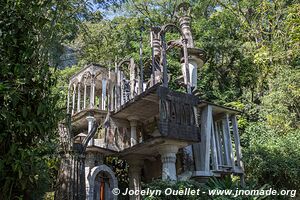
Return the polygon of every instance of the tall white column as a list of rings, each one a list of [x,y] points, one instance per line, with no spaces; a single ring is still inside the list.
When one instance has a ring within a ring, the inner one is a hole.
[[[79,81],[78,86],[78,92],[77,107],[77,111],[78,113],[81,109],[81,104],[80,106],[81,100],[81,90],[80,92],[81,88],[81,84]]]
[[[111,98],[110,103],[110,110],[114,110],[115,108],[115,96],[114,87],[112,84],[111,88],[110,97]]]
[[[106,93],[106,87],[107,83],[106,79],[103,79],[102,82],[102,92],[101,96],[102,102],[101,100],[102,104],[101,109],[104,110],[106,110],[106,95],[107,91]]]
[[[124,96],[124,84],[123,79],[124,77],[122,72],[120,72],[120,99],[121,101],[120,106],[124,104],[125,103]]]
[[[193,144],[193,148],[195,161],[195,167],[196,171],[200,171],[207,175],[204,176],[208,176],[210,172],[210,150],[211,140],[212,120],[212,108],[210,105],[206,105],[201,112],[201,142],[199,143]]]
[[[134,97],[135,81],[135,66],[133,58],[131,58],[130,61],[130,98],[132,99]]]
[[[88,134],[90,132],[93,126],[94,120],[95,122],[95,117],[91,116],[87,116],[86,119],[88,122]],[[94,145],[94,138],[93,138],[89,141],[88,146],[90,146]]]
[[[86,92],[87,88],[86,81],[84,81],[84,91],[83,104],[83,109],[87,108],[86,107]]]
[[[160,147],[158,151],[161,156],[162,166],[162,180],[168,180],[175,181],[177,180],[176,167],[176,154],[178,151],[178,147],[174,145],[165,145],[161,147]]]
[[[95,76],[92,76],[91,81],[90,97],[90,108],[94,108],[95,100]]]
[[[76,91],[76,84],[73,84],[73,91],[72,104],[72,116],[75,112],[75,105]]]
[[[129,117],[128,119],[130,123],[131,131],[131,137],[130,142],[131,140],[131,146],[133,146],[137,144],[137,135],[136,131],[137,133],[136,127],[137,129],[137,122],[138,118],[134,117]]]
[[[140,191],[141,191],[141,171],[143,164],[143,160],[139,159],[133,159],[131,160],[127,160],[129,165],[129,187],[131,190]],[[141,200],[140,195],[130,195],[130,200]]]

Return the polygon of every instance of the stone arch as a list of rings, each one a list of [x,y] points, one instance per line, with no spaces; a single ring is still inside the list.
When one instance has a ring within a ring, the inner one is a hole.
[[[69,85],[78,84],[78,82],[80,82],[78,78],[76,77],[74,77],[70,80]]]
[[[85,72],[80,78],[80,82],[84,82],[82,83],[87,82],[88,78],[89,80],[92,75],[89,71]]]
[[[104,165],[97,166],[92,168],[90,172],[90,176],[88,178],[89,185],[89,189],[88,200],[94,200],[96,195],[94,192],[95,184],[95,180],[98,174],[104,172],[109,178],[110,187],[109,188],[110,194],[108,200],[117,200],[117,196],[112,194],[112,189],[117,188],[118,188],[118,182],[116,177],[115,176],[113,171],[108,166],[103,164]]]

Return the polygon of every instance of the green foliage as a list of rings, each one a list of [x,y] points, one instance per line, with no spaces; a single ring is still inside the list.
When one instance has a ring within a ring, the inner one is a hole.
[[[56,84],[55,70],[49,63],[54,65],[59,55],[60,44],[75,37],[79,24],[87,12],[87,4],[83,1],[20,1],[1,1],[0,22],[0,90],[0,178],[1,185],[0,189],[1,199],[41,199],[45,191],[54,185],[58,161],[55,152],[58,143],[56,132],[57,123],[61,115],[58,105],[59,97],[56,91],[52,91]]]
[[[222,179],[218,179],[214,177],[210,179],[209,180],[207,184],[205,185],[206,191],[213,190],[230,190],[234,191],[232,196],[228,195],[215,195],[210,198],[220,200],[225,200],[236,199],[241,200],[245,199],[250,200],[272,199],[273,197],[262,196],[248,195],[235,195],[237,190],[265,190],[269,188],[269,185],[265,184],[261,187],[257,187],[256,185],[252,183],[248,183],[246,186],[242,187],[239,180],[234,178],[230,176],[226,176]]]
[[[267,94],[262,98],[262,103],[263,107],[260,114],[265,121],[268,126],[273,129],[277,131],[277,134],[283,134],[287,133],[292,130],[300,127],[300,92],[300,70],[291,68],[286,66],[281,66],[274,78],[270,82],[271,87]]]
[[[300,172],[299,168],[300,160],[300,148],[299,143],[300,135],[298,130],[288,132],[283,135],[278,134],[274,129],[269,129],[263,122],[250,124],[242,138],[242,140],[248,148],[243,148],[246,167],[246,171],[250,180],[253,180],[262,185],[268,183],[277,188],[286,189],[299,189]]]
[[[70,67],[67,67],[61,70],[59,70],[55,71],[55,75],[57,78],[57,82],[56,86],[52,89],[53,92],[59,95],[59,100],[57,104],[57,108],[61,110],[62,114],[63,113],[66,111],[67,107],[66,105],[67,103],[66,101],[68,93],[69,83],[70,78],[82,68],[81,66],[74,66]]]
[[[148,188],[153,191],[156,190],[164,191],[169,188],[173,190],[183,190],[189,188],[192,190],[200,191],[199,195],[188,195],[190,196],[182,195],[183,196],[177,195],[165,195],[163,191],[161,195],[157,196],[144,196],[143,199],[148,200],[172,199],[179,200],[183,199],[190,200],[212,199],[217,200],[228,200],[232,199],[245,200],[255,200],[268,199],[272,199],[272,197],[266,198],[266,196],[260,196],[234,195],[236,190],[266,190],[270,187],[266,184],[261,187],[254,184],[249,184],[245,187],[241,187],[238,179],[233,179],[229,176],[222,179],[212,178],[205,184],[201,184],[198,182],[193,180],[185,181],[174,182],[157,180],[147,184],[143,184],[143,188],[146,189]],[[232,195],[218,195],[213,191],[232,191]]]
[[[105,164],[111,167],[115,174],[118,180],[118,187],[121,191],[125,190],[126,187],[127,189],[128,183],[128,165],[125,161],[120,159],[116,157],[106,157],[105,162]]]

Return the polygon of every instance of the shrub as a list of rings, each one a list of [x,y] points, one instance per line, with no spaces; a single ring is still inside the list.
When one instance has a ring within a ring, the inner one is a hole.
[[[277,189],[299,189],[300,181],[300,147],[299,143],[300,139],[300,130],[294,130],[282,135],[275,133],[267,127],[259,123],[254,123],[248,127],[245,134],[243,134],[242,140],[246,146],[243,148],[246,171],[249,180],[252,180],[256,182],[260,185],[269,184]]]

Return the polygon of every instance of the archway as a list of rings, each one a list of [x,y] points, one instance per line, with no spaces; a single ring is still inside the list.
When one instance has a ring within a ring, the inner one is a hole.
[[[118,187],[118,182],[116,177],[115,176],[113,171],[106,165],[101,165],[99,166],[93,167],[91,171],[91,175],[88,179],[90,180],[88,180],[90,184],[89,196],[88,200],[103,200],[101,199],[110,200],[116,200],[118,196],[113,195],[112,192],[113,189]]]

